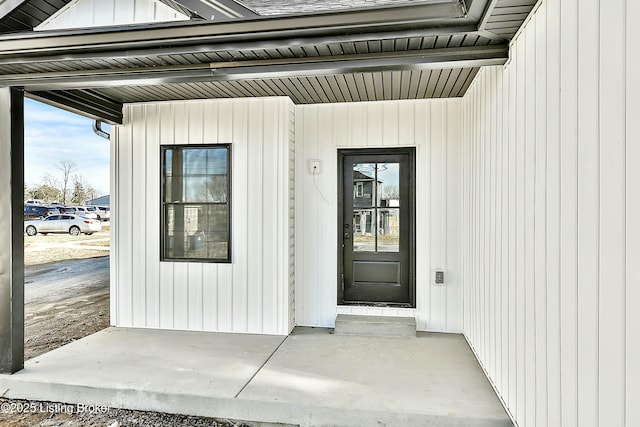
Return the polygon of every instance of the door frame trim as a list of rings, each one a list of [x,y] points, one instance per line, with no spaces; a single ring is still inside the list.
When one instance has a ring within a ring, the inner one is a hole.
[[[410,307],[405,308],[416,309],[416,193],[416,147],[407,146],[405,147],[348,148],[350,149],[337,149],[338,163],[338,190],[337,194],[338,198],[337,227],[336,231],[338,240],[337,273],[336,281],[337,289],[337,306],[368,305],[364,304],[344,303],[344,288],[343,259],[344,255],[343,236],[344,196],[344,157],[355,155],[374,155],[405,154],[409,156],[410,180],[409,186],[410,194],[408,205],[410,219],[409,224],[409,233],[411,237],[409,243],[409,287]],[[398,307],[397,303],[370,305],[377,307]]]

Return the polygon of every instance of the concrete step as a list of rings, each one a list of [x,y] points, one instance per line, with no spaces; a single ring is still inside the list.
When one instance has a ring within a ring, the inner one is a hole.
[[[368,316],[339,314],[336,319],[334,334],[339,335],[372,336],[379,337],[416,338],[416,325],[415,318],[411,317]]]

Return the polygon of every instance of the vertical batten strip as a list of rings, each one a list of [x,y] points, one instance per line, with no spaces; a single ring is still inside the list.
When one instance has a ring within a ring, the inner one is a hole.
[[[599,121],[600,117],[599,98],[599,7],[598,0],[582,0],[578,10],[579,27],[578,62],[578,138],[579,144],[578,155],[578,337],[578,423],[580,427],[598,426],[599,416],[599,368],[598,355],[599,351],[598,336],[599,324],[598,320],[599,272],[599,227],[600,223],[599,188]]]
[[[234,331],[234,324],[233,320],[234,310],[233,288],[235,280],[233,264],[238,262],[241,255],[240,246],[236,244],[238,237],[236,231],[239,227],[243,227],[237,214],[240,209],[239,205],[240,197],[236,184],[239,176],[243,171],[236,162],[239,155],[238,145],[234,139],[233,126],[233,113],[228,100],[213,103],[216,107],[215,124],[215,132],[216,143],[231,143],[231,201],[232,227],[231,231],[232,251],[232,264],[219,265],[218,270],[217,318],[217,331]]]
[[[142,218],[146,216],[145,196],[146,192],[145,166],[138,167],[135,159],[141,159],[146,157],[147,136],[146,131],[146,122],[143,109],[134,109],[132,113],[131,144],[132,161],[131,166],[131,207],[130,216],[126,219],[130,220],[129,230],[131,237],[131,251],[132,265],[130,281],[131,285],[131,325],[145,324],[147,315],[146,308],[147,283],[146,278],[146,255],[147,247],[145,237],[145,224],[134,223],[134,218]],[[133,284],[141,284],[137,286]]]
[[[270,207],[265,204],[265,180],[264,171],[266,166],[265,161],[265,156],[270,147],[264,147],[267,139],[264,135],[265,129],[262,106],[257,103],[253,103],[247,107],[246,113],[252,118],[248,123],[247,145],[253,141],[251,155],[247,155],[247,164],[240,173],[246,175],[246,193],[242,190],[242,194],[246,194],[246,206],[244,210],[246,217],[246,241],[248,251],[246,272],[247,290],[246,296],[247,302],[247,329],[257,331],[261,326],[262,321],[263,291],[262,283],[264,276],[264,265],[272,262],[273,248],[265,252],[265,246],[270,242],[271,225],[265,217],[267,210],[274,208],[273,201]],[[265,230],[265,226],[270,228]]]
[[[158,143],[160,126],[157,106],[145,106],[143,115],[148,118],[145,124],[146,129],[144,174],[146,183],[145,192],[143,199],[145,204],[145,218],[144,231],[146,238],[146,257],[145,261],[146,269],[145,275],[146,281],[146,327],[159,327],[160,323],[159,317],[160,295],[159,259],[160,253],[160,202],[160,187],[157,182],[160,176],[160,152]]]
[[[561,59],[560,93],[561,131],[561,173],[560,242],[561,270],[560,274],[561,288],[561,383],[562,427],[578,427],[578,421],[578,322],[578,227],[577,223],[578,209],[578,131],[579,127],[578,114],[578,75],[579,71],[578,58],[579,27],[578,20],[578,0],[563,0],[560,4],[561,19],[564,24],[560,35]]]
[[[498,273],[498,256],[499,244],[498,240],[499,214],[498,206],[499,194],[499,166],[498,162],[499,150],[499,137],[498,133],[499,125],[498,103],[497,100],[499,95],[497,81],[497,69],[493,67],[490,71],[491,80],[491,94],[490,98],[491,106],[491,162],[492,166],[491,179],[491,188],[492,192],[491,201],[491,212],[490,255],[492,258],[490,264],[490,269],[491,285],[493,289],[493,294],[491,299],[492,311],[492,323],[493,335],[491,349],[493,356],[492,365],[494,382],[499,383],[501,376],[500,365],[501,355],[499,351],[500,335],[500,318],[502,306],[498,303],[500,296],[500,291]]]
[[[599,396],[599,425],[603,427],[609,425],[623,426],[625,414],[625,285],[625,227],[626,223],[625,210],[625,88],[625,26],[619,24],[625,21],[624,0],[601,0],[600,16],[599,101],[600,108],[599,145],[599,193],[600,197],[599,258],[599,334],[599,376],[598,380]]]
[[[250,161],[248,122],[248,106],[243,103],[228,101],[228,108],[232,109],[233,141],[237,144],[234,158],[235,166],[239,169],[238,178],[234,183],[234,192],[239,200],[240,205],[234,218],[239,225],[236,229],[235,242],[247,251],[250,247],[249,234],[247,229],[250,211],[250,200],[248,176]],[[234,330],[247,331],[249,314],[248,307],[249,298],[248,291],[249,287],[248,280],[249,256],[245,255],[234,263],[233,293],[233,303],[234,309],[233,326]]]
[[[560,14],[560,0],[552,0],[547,3],[546,75],[547,79],[546,92],[546,137],[547,141],[546,210],[547,221],[546,234],[546,282],[547,290],[546,348],[547,366],[546,370],[547,390],[547,411],[546,426],[562,426],[561,361],[561,277],[561,197],[561,120],[560,89],[561,77]]]
[[[439,104],[437,108],[432,110],[430,121],[432,125],[430,131],[430,139],[431,139],[428,162],[430,174],[435,179],[431,179],[428,189],[429,196],[437,200],[444,201],[443,182],[443,134],[444,112]],[[430,270],[443,267],[442,247],[444,238],[444,222],[443,203],[434,203],[430,205],[429,220],[429,228],[431,232],[430,246],[431,258]],[[443,287],[435,286],[429,280],[429,327],[436,330],[442,330],[444,317],[442,310]]]
[[[538,20],[530,22],[530,31],[521,35],[524,40],[525,52],[525,69],[521,83],[524,87],[524,96],[523,100],[525,116],[524,125],[524,221],[523,225],[524,229],[524,261],[523,265],[524,287],[524,300],[523,304],[524,316],[524,367],[525,373],[524,396],[525,404],[524,413],[525,425],[535,425],[536,408],[535,395],[536,387],[535,364],[536,357],[535,338],[535,316],[536,312],[535,293],[535,241],[536,237],[535,222],[535,177],[536,159],[535,154],[537,144],[535,122],[536,88],[536,61],[535,52],[536,46],[535,31]]]
[[[160,297],[159,316],[160,322],[159,326],[162,328],[174,328],[174,305],[173,263],[160,262],[160,275],[159,279],[160,291]],[[159,130],[159,145],[168,145],[173,144],[173,124],[172,126],[173,108],[171,103],[158,104]],[[157,200],[158,204],[160,208],[160,194]],[[154,179],[161,179],[159,175]],[[158,259],[160,258],[160,253],[157,253]],[[127,108],[136,108],[134,105]]]
[[[548,123],[546,113],[548,109],[547,88],[547,61],[546,40],[548,28],[547,23],[547,6],[544,2],[537,11],[538,17],[535,28],[535,131],[534,220],[534,296],[535,306],[534,310],[535,370],[535,415],[536,425],[546,425],[548,418],[548,408],[547,399],[548,389],[547,366],[547,319],[548,315],[547,298],[547,229],[548,225],[547,216],[547,202],[548,198],[547,189],[547,152],[548,148],[547,133]]]
[[[116,325],[120,323],[119,308],[119,297],[120,291],[119,272],[120,268],[119,253],[114,250],[120,246],[119,222],[117,216],[119,209],[120,178],[119,169],[120,163],[119,150],[123,129],[120,125],[113,128],[110,144],[110,187],[111,191],[110,202],[111,215],[110,226],[110,236],[111,240],[109,257],[110,265],[110,325]],[[128,107],[124,107],[123,113],[126,115]]]
[[[132,308],[133,290],[131,282],[132,276],[132,243],[131,234],[132,212],[132,192],[130,187],[124,183],[130,183],[132,178],[131,176],[133,165],[132,158],[132,129],[123,129],[119,143],[119,157],[120,163],[118,168],[119,176],[118,201],[118,229],[120,237],[118,243],[121,256],[118,268],[118,276],[117,281],[119,288],[117,304],[118,304],[119,324],[123,326],[131,326],[132,322]],[[131,114],[132,110],[127,112]]]
[[[508,78],[509,95],[507,107],[508,113],[507,123],[509,123],[508,138],[509,153],[508,188],[509,197],[508,210],[509,221],[508,228],[508,261],[509,269],[508,273],[509,291],[509,328],[508,332],[509,348],[509,364],[508,399],[511,403],[511,411],[515,416],[518,385],[517,342],[518,325],[517,272],[517,252],[516,248],[517,240],[517,174],[517,151],[518,145],[516,141],[517,133],[517,110],[516,106],[517,94],[516,87],[517,79],[516,64],[512,64],[505,72]]]
[[[500,380],[496,381],[500,389],[505,390],[505,394],[508,394],[509,374],[509,311],[510,307],[509,292],[510,286],[509,277],[508,250],[509,200],[509,142],[508,138],[509,130],[509,123],[507,119],[509,94],[508,79],[508,74],[506,70],[496,69],[498,89],[498,113],[500,140],[500,155],[499,159],[500,169],[499,181],[500,185],[500,192],[499,221],[500,227],[498,240],[499,244],[500,304],[501,309],[500,330]]]
[[[189,304],[190,285],[189,276],[189,264],[185,263],[173,263],[173,278],[172,282],[173,290],[173,316],[174,328],[179,329],[189,329],[189,313],[192,309]],[[191,130],[189,124],[190,110],[185,103],[172,103],[171,132],[172,144],[188,144],[191,140]]]
[[[636,362],[640,359],[640,292],[640,242],[640,188],[638,184],[640,180],[640,145],[637,140],[638,131],[637,126],[640,115],[640,81],[637,77],[640,73],[640,52],[635,41],[640,37],[640,27],[637,23],[637,18],[640,14],[640,3],[635,0],[625,0],[626,31],[625,46],[626,60],[625,80],[626,84],[625,99],[626,112],[625,116],[626,164],[626,239],[625,243],[626,255],[626,337],[625,350],[626,360],[625,383],[625,427],[640,426],[640,406],[636,403],[640,401],[640,364]]]
[[[306,170],[304,166],[305,160],[305,132],[303,131],[306,122],[305,117],[306,110],[301,110],[295,112],[295,139],[297,144],[294,157],[295,165],[295,170],[294,174],[295,180],[298,184],[295,189],[294,203],[296,215],[305,217],[306,212],[305,208],[306,192],[302,194],[298,194],[299,189],[306,189],[304,177]],[[301,221],[294,221],[296,257],[295,262],[295,303],[296,323],[303,324],[308,323],[305,317],[309,310],[306,310],[307,302],[306,287],[302,284],[306,277],[306,266],[302,261],[301,253],[304,253],[305,244],[304,235],[301,231],[302,226]]]
[[[445,257],[444,268],[448,269],[449,285],[445,293],[446,316],[444,321],[445,331],[456,332],[462,330],[462,299],[461,248],[460,240],[461,234],[460,227],[462,220],[460,198],[462,193],[461,180],[461,160],[462,148],[460,142],[463,136],[463,130],[460,126],[459,120],[462,116],[462,103],[447,102],[447,123],[445,127],[446,137],[446,184],[445,188],[446,200],[446,232],[444,246]]]
[[[526,57],[523,53],[516,58],[516,85],[513,89],[516,93],[516,102],[514,106],[517,112],[516,123],[516,165],[515,178],[516,182],[515,229],[515,247],[516,257],[515,261],[516,283],[516,330],[515,334],[516,344],[516,368],[517,372],[516,387],[517,400],[514,409],[516,417],[524,422],[525,418],[526,395],[526,369],[525,365],[526,353],[526,347],[525,308],[526,304],[525,291],[525,228],[525,187],[524,183],[525,165],[525,135],[526,114],[524,106],[526,94],[524,80],[526,65],[525,61]],[[517,41],[516,48],[521,51],[526,51],[525,35],[521,34]]]

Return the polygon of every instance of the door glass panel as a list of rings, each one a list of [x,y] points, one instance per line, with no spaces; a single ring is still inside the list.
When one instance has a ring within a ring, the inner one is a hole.
[[[353,169],[353,208],[366,208],[375,207],[377,187],[375,184],[376,164],[359,164],[354,164]]]
[[[400,217],[398,208],[392,209],[378,209],[378,222],[377,231],[378,235],[377,242],[377,252],[399,252],[400,242]]]
[[[373,220],[375,212],[374,209],[368,209],[364,210],[353,210],[353,250],[357,252],[375,252],[375,247],[376,243],[375,238],[375,221]]]
[[[400,200],[399,187],[400,167],[399,163],[355,163],[353,167],[353,251],[358,252],[399,252],[399,241],[400,237],[399,224],[400,212],[399,214]]]
[[[377,195],[377,206],[382,207],[400,207],[399,181],[400,173],[400,168],[398,163],[377,163],[377,181],[379,188]]]

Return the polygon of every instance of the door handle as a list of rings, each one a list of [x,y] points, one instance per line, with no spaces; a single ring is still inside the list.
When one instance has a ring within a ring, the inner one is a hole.
[[[346,240],[350,239],[351,236],[349,232],[345,232],[344,235],[344,239]]]

